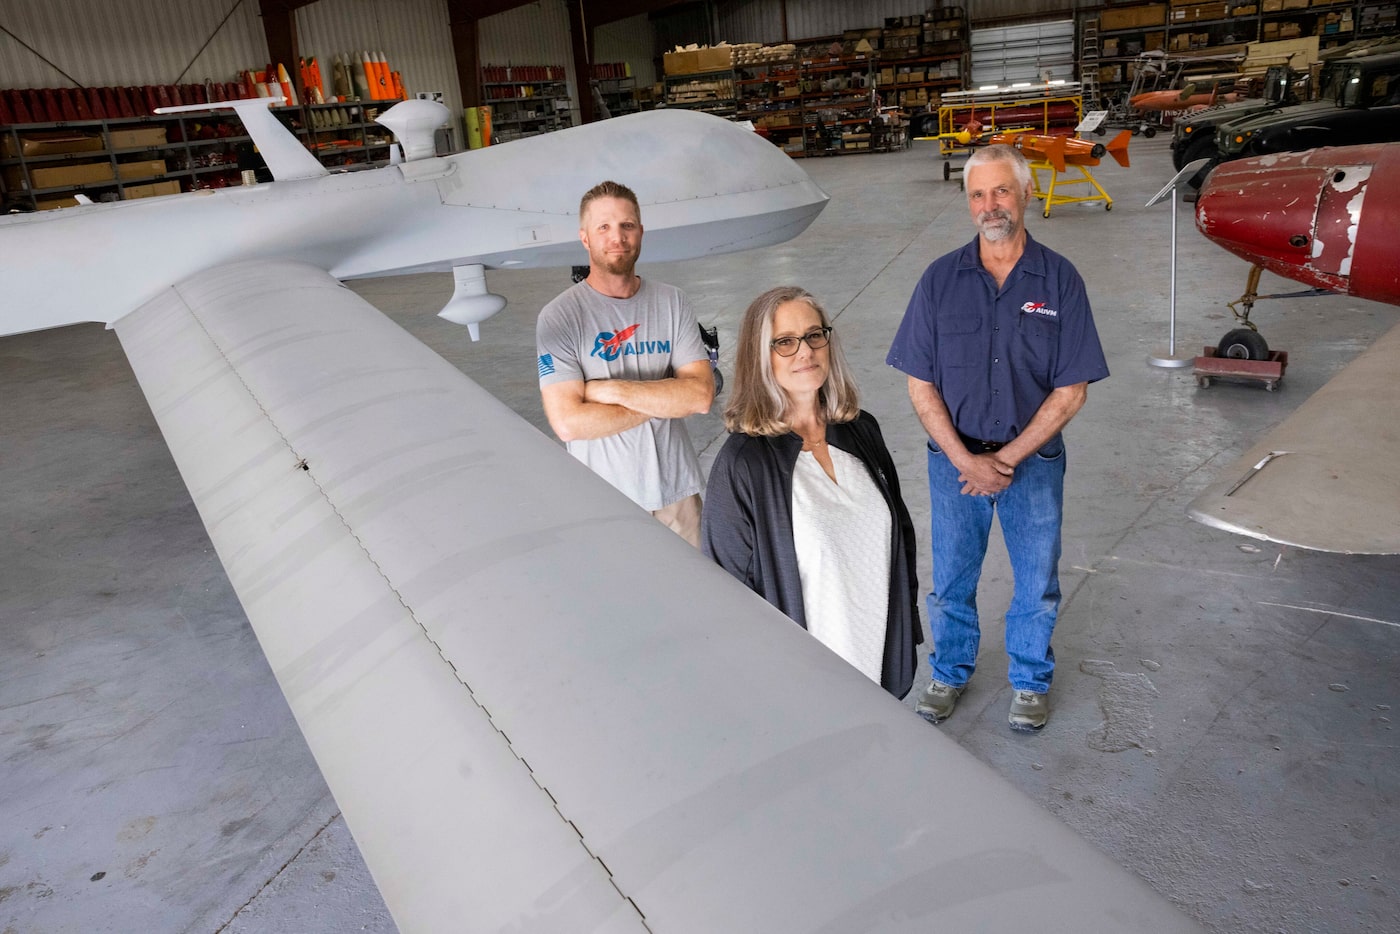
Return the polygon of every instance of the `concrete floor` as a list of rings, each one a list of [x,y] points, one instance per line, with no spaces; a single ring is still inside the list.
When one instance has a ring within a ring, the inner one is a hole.
[[[1114,210],[1070,204],[1028,221],[1034,235],[1071,258],[1085,275],[1113,376],[1091,388],[1088,404],[1071,425],[1061,617],[1051,724],[1035,737],[1010,733],[998,616],[1010,598],[1010,571],[996,542],[980,591],[986,630],[978,676],[944,731],[1215,932],[1400,931],[1399,737],[1392,731],[1400,694],[1400,558],[1338,557],[1244,541],[1189,522],[1183,507],[1225,465],[1399,319],[1400,309],[1339,297],[1262,303],[1255,316],[1274,347],[1290,351],[1289,371],[1278,392],[1230,384],[1198,390],[1189,372],[1149,368],[1144,357],[1167,343],[1169,206],[1140,206],[1172,175],[1164,139],[1132,141],[1133,169],[1106,165],[1096,174],[1116,199]],[[393,931],[393,926],[259,651],[113,334],[87,325],[0,341],[0,933],[88,931]],[[962,196],[926,143],[910,151],[803,163],[834,200],[809,231],[790,244],[742,255],[641,270],[686,289],[702,322],[718,326],[727,350],[747,301],[771,284],[798,282],[825,300],[895,456],[917,529],[928,529],[922,436],[899,375],[882,362],[914,282],[928,261],[973,236]],[[541,429],[532,330],[538,307],[568,284],[564,271],[489,273],[490,286],[511,300],[477,344],[433,315],[452,288],[447,275],[365,281],[354,288]],[[1202,239],[1180,207],[1177,341],[1191,352],[1229,329],[1227,302],[1243,289],[1245,266]],[[717,409],[691,425],[708,461],[724,438]],[[920,807],[938,808],[938,775],[910,776],[928,789]],[[1266,276],[1266,291],[1292,288]]]

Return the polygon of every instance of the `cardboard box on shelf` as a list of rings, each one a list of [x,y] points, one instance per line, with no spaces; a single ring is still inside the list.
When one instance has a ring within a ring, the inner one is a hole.
[[[33,189],[72,187],[113,181],[113,174],[110,161],[73,163],[29,168],[29,180]],[[18,166],[4,168],[5,187],[12,191],[26,190],[23,175]]]
[[[1166,38],[1166,34],[1162,32],[1154,32],[1144,34],[1144,51],[1154,51],[1162,49]]]
[[[697,70],[701,72],[724,70],[732,68],[733,55],[731,47],[726,46],[699,49],[697,55]]]
[[[1286,10],[1301,9],[1307,9],[1309,4],[1309,0],[1283,0],[1282,5],[1282,9]]]
[[[36,199],[35,203],[37,210],[42,211],[53,210],[68,207],[74,207],[78,205],[78,201],[73,197],[60,197],[56,198],[42,198]]]
[[[128,200],[174,194],[179,194],[181,190],[180,182],[173,180],[144,184],[123,186],[124,199]]]
[[[9,158],[67,154],[100,151],[105,149],[100,135],[84,133],[73,130],[56,130],[26,133],[18,137],[19,141],[17,146],[14,135],[7,133],[0,137],[0,156]]]
[[[111,161],[99,161],[50,165],[29,168],[30,179],[34,189],[73,187],[111,182],[114,178]],[[141,160],[141,161],[118,163],[118,171],[122,179],[142,179],[164,175],[168,169],[165,160]],[[23,175],[17,165],[4,169],[5,186],[13,191],[25,190]]]
[[[1235,17],[1252,16],[1258,12],[1258,7],[1254,4],[1246,4],[1244,5],[1237,5],[1230,8],[1230,15]]]
[[[1261,9],[1263,13],[1280,12],[1283,8],[1283,0],[1262,0]]]
[[[1263,24],[1262,35],[1265,41],[1279,40],[1279,24],[1275,22]]]
[[[109,130],[110,145],[114,149],[142,147],[155,147],[167,145],[166,127],[162,126],[151,127],[127,128]]]
[[[136,179],[149,178],[164,175],[168,169],[165,160],[142,160],[140,161],[118,163],[118,173],[121,179]]]
[[[1223,2],[1216,2],[1212,3],[1197,3],[1187,6],[1172,8],[1171,15],[1173,23],[1186,23],[1222,19],[1226,17],[1227,11],[1227,5]]]
[[[1167,6],[1161,2],[1137,6],[1117,8],[1107,8],[1100,12],[1100,31],[1108,31],[1158,25],[1163,25],[1167,18]]]
[[[1280,23],[1279,38],[1284,39],[1296,38],[1302,35],[1302,29],[1300,24],[1295,22]]]
[[[698,64],[699,60],[698,51],[694,50],[687,50],[675,52],[668,52],[663,55],[663,70],[666,75],[676,75],[695,74],[699,69]]]

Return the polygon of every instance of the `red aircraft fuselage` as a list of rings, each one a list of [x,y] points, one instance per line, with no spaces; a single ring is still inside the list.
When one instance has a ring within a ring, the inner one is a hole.
[[[1268,155],[1221,164],[1210,173],[1196,204],[1196,226],[1208,238],[1247,261],[1282,276],[1320,288],[1387,303],[1400,305],[1400,143],[1384,143]]]

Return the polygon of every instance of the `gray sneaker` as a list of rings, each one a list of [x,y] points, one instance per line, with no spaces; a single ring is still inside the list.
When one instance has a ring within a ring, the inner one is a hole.
[[[930,723],[937,724],[948,718],[953,713],[958,699],[963,689],[934,679],[921,695],[915,709],[916,713]]]
[[[1009,722],[1011,729],[1020,732],[1036,732],[1044,727],[1048,719],[1048,694],[1030,691],[1018,690],[1014,692],[1009,712]]]

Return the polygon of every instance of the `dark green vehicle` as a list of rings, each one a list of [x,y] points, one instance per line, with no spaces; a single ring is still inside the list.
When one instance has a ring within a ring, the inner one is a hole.
[[[1213,106],[1175,121],[1171,149],[1174,168],[1178,170],[1191,161],[1204,157],[1210,158],[1216,155],[1215,130],[1223,124],[1243,117],[1297,103],[1307,98],[1308,76],[1294,71],[1285,65],[1270,67],[1266,72],[1262,96]]]
[[[1281,152],[1297,152],[1324,146],[1346,146],[1400,140],[1400,51],[1351,59],[1335,59],[1325,64],[1320,79],[1317,100],[1269,110],[1231,120],[1218,126],[1215,132],[1217,156],[1222,161]]]

